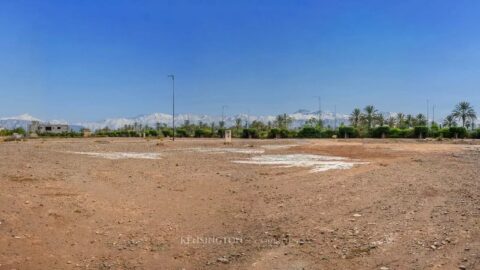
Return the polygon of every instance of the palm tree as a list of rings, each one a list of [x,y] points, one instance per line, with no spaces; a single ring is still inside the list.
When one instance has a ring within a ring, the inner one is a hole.
[[[387,123],[390,128],[394,128],[395,126],[396,121],[395,117],[391,116],[387,119]]]
[[[279,116],[278,114],[275,120],[275,125],[279,128],[284,129],[288,129],[288,128],[293,121],[294,119],[286,114],[280,114]]]
[[[453,127],[457,125],[456,124],[455,117],[452,115],[448,115],[448,117],[447,115],[443,121],[443,126],[449,127]]]
[[[352,112],[349,117],[349,120],[352,126],[356,128],[358,125],[360,123],[362,114],[360,109],[359,108],[355,108]]]
[[[457,119],[461,119],[462,123],[462,127],[465,127],[466,121],[471,119],[472,123],[477,117],[475,112],[473,108],[470,104],[469,102],[464,101],[459,103],[458,103],[452,113],[452,116],[456,118]]]
[[[416,125],[423,126],[427,124],[427,120],[425,116],[424,115],[420,113],[421,114],[418,114],[415,118]]]
[[[371,129],[374,121],[377,115],[377,110],[373,105],[369,105],[364,108],[365,113],[364,117],[367,124],[368,129]]]
[[[414,118],[411,114],[407,114],[409,115],[406,115],[405,120],[405,122],[408,128],[411,128],[413,126]]]
[[[238,118],[235,118],[235,128],[237,131],[241,128],[242,124],[242,119],[240,117],[236,117]]]
[[[396,117],[397,125],[399,128],[403,128],[405,125],[405,116],[404,114],[400,112],[401,113],[397,113]]]
[[[385,123],[385,116],[384,118],[383,114],[377,114],[377,115],[374,120],[381,126],[383,126]]]

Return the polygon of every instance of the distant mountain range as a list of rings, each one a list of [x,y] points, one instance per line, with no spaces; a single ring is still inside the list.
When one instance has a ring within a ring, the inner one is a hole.
[[[69,123],[65,121],[55,120],[42,120],[34,117],[28,114],[24,114],[17,116],[0,118],[0,127],[11,129],[19,127],[27,129],[29,124],[33,121],[47,122],[54,124],[69,124],[73,130],[79,130],[82,128],[87,128],[95,130],[107,127],[111,129],[116,129],[124,127],[126,125],[134,125],[135,123],[155,127],[157,123],[171,125],[172,119],[172,115],[163,113],[152,113],[154,114],[143,115],[127,118],[116,118],[106,119],[102,121],[94,122]],[[222,120],[221,116],[190,114],[180,114],[175,116],[175,121],[176,125],[182,125],[187,119],[191,123],[197,123],[201,122],[209,124],[213,122],[217,124]],[[244,126],[247,121],[250,123],[256,119],[265,123],[272,122],[276,119],[276,115],[255,116],[255,115],[238,114],[233,116],[225,116],[226,126],[231,126],[235,124],[235,119],[240,118]],[[306,110],[302,109],[288,115],[294,119],[292,125],[294,128],[302,125],[308,120],[312,118],[318,118],[318,112]],[[322,117],[325,126],[334,126],[336,117],[337,126],[342,123],[348,123],[348,115],[343,114],[339,114],[335,117],[334,113],[330,112],[322,112]]]

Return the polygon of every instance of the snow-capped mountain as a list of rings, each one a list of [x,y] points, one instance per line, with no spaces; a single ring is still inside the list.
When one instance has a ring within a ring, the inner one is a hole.
[[[28,114],[22,114],[22,115],[0,118],[0,127],[7,129],[9,129],[22,128],[27,129],[31,122],[32,121],[42,121]]]
[[[117,118],[107,119],[103,121],[95,122],[88,122],[78,123],[80,125],[93,130],[107,127],[111,129],[116,129],[124,127],[126,125],[140,124],[144,126],[147,125],[151,127],[155,127],[157,123],[171,125],[172,121],[172,114],[154,113],[153,114],[143,115],[131,118]],[[175,122],[178,127],[188,121],[191,123],[198,123],[200,122],[209,124],[213,122],[217,124],[222,120],[222,116],[190,114],[180,114],[175,116]],[[250,123],[256,120],[265,123],[274,122],[276,118],[276,115],[268,115],[258,116],[254,115],[238,114],[239,115],[225,116],[224,120],[226,126],[231,126],[235,124],[236,119],[241,119],[244,126],[246,122]],[[304,110],[300,110],[294,113],[288,114],[293,120],[292,126],[297,127],[303,125],[308,120],[312,118],[318,118],[318,112],[312,112]],[[325,127],[329,125],[333,127],[335,123],[335,117],[334,113],[328,112],[322,112],[322,117]],[[337,126],[348,121],[348,115],[341,114],[337,114],[336,119]]]
[[[152,113],[154,114],[141,115],[136,117],[126,118],[114,118],[106,119],[102,121],[92,122],[70,123],[71,127],[76,131],[83,127],[95,130],[107,127],[111,129],[116,129],[121,128],[127,125],[141,124],[143,126],[147,125],[155,128],[157,123],[171,125],[172,119],[172,115],[163,113]],[[0,118],[0,127],[11,129],[20,127],[27,129],[32,121],[47,122],[53,124],[68,124],[68,122],[63,120],[51,120],[47,121],[39,119],[27,114],[23,114],[18,116]],[[175,122],[178,127],[188,121],[196,124],[201,122],[209,124],[213,122],[217,124],[223,120],[221,116],[212,115],[190,114],[180,114],[175,116]],[[256,120],[266,123],[275,121],[277,115],[268,115],[258,116],[254,115],[239,114],[224,117],[226,126],[232,126],[238,118],[242,120],[242,126],[246,123],[250,123]],[[288,114],[293,120],[292,127],[297,127],[303,125],[308,120],[312,118],[318,118],[318,112],[305,110],[299,110],[295,112]],[[322,117],[325,126],[334,126],[336,121],[337,126],[348,121],[348,115],[340,114],[335,115],[330,112],[322,112]]]
[[[68,121],[62,120],[54,120],[44,121],[28,114],[23,114],[16,116],[6,117],[0,118],[0,128],[11,129],[20,128],[24,128],[22,129],[27,130],[32,121],[38,121],[43,123],[58,124],[68,124]],[[69,126],[71,127],[70,128],[75,131],[79,131],[79,130],[84,127],[73,124]]]

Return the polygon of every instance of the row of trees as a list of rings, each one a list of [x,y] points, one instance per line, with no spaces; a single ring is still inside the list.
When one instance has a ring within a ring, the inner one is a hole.
[[[349,125],[347,126],[342,123],[339,128],[324,127],[322,122],[315,118],[308,119],[303,126],[291,129],[290,127],[294,119],[286,114],[278,115],[273,121],[265,123],[257,120],[250,123],[239,118],[235,119],[234,124],[227,128],[232,130],[232,136],[240,138],[330,138],[333,136],[353,138],[358,137],[377,137],[404,138],[437,137],[453,138],[458,137],[470,137],[475,138],[479,137],[480,130],[474,130],[474,123],[476,119],[476,114],[469,102],[461,102],[455,106],[451,114],[441,123],[432,122],[428,123],[427,117],[423,114],[414,115],[401,113],[387,116],[383,115],[372,105],[366,106],[363,110],[355,108],[349,116]],[[134,124],[115,130],[104,129],[96,132],[97,136],[116,136],[121,137],[144,136],[172,136],[173,130],[165,125],[157,124],[155,128]],[[186,121],[176,131],[176,137],[223,137],[226,127],[224,121],[209,124],[200,122],[196,124]]]
[[[232,126],[228,127],[232,132],[233,137],[242,138],[330,138],[334,136],[345,138],[364,137],[416,138],[421,137],[443,137],[448,138],[461,137],[480,138],[480,129],[475,130],[475,121],[477,117],[473,107],[467,102],[461,102],[455,106],[451,114],[446,117],[442,123],[431,122],[422,114],[415,115],[399,113],[392,115],[386,116],[381,113],[372,105],[367,106],[362,110],[356,107],[349,116],[349,125],[341,124],[338,128],[324,127],[323,122],[315,118],[308,119],[302,127],[290,128],[294,119],[286,114],[278,115],[274,120],[266,123],[257,120],[250,122],[237,118]],[[108,128],[97,130],[93,136],[126,137],[173,137],[173,130],[165,124],[158,123],[153,127],[136,123],[132,125],[126,125],[120,129],[112,130]],[[223,137],[226,127],[224,122],[214,123],[193,123],[187,120],[176,129],[176,137]],[[46,136],[78,137],[82,136],[82,132],[71,132],[63,134],[42,134]],[[6,136],[15,133],[26,133],[23,129],[0,131],[0,135]]]
[[[424,114],[411,115],[411,114],[398,113],[394,116],[388,116],[388,119],[376,109],[373,105],[369,105],[362,110],[356,107],[349,116],[349,120],[352,127],[356,128],[360,127],[370,129],[376,126],[382,126],[386,125],[392,128],[398,128],[403,129],[408,128],[412,128],[416,126],[426,126],[438,123],[427,123],[428,121]],[[451,114],[446,117],[441,125],[445,127],[457,127],[459,121],[462,127],[469,129],[475,129],[475,121],[477,118],[476,113],[471,105],[467,102],[461,102],[455,106],[455,107]]]

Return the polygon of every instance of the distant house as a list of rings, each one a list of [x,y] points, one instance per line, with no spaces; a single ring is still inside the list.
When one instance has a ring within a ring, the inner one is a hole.
[[[65,124],[57,124],[41,123],[37,121],[32,121],[31,125],[29,127],[29,131],[30,133],[43,134],[47,133],[58,134],[68,132],[70,131],[69,126]]]

